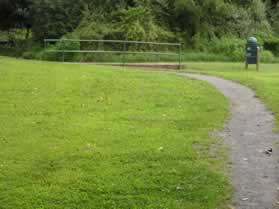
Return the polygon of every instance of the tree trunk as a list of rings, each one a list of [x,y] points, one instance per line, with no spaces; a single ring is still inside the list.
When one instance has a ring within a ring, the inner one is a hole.
[[[25,39],[29,39],[30,35],[30,28],[28,27],[26,31],[25,38]]]

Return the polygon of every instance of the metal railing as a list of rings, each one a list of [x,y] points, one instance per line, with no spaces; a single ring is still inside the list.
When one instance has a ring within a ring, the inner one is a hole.
[[[159,55],[175,56],[177,57],[177,61],[180,68],[181,64],[181,44],[179,43],[173,43],[153,42],[135,41],[113,40],[91,40],[69,39],[44,39],[44,44],[45,52],[50,53],[54,52],[63,54],[62,55],[62,60],[64,63],[65,59],[65,54],[68,53],[96,53],[105,54],[103,53],[112,54],[122,54],[122,62],[124,66],[126,62],[126,56],[124,55],[131,54],[156,55],[161,56]],[[75,49],[71,50],[72,49],[67,49],[64,47],[67,42],[79,42],[79,44],[84,43],[104,43],[102,44],[108,43],[112,45],[115,44],[119,44],[121,45],[120,49],[116,50],[112,50],[112,46],[110,50],[102,50],[98,49],[96,50],[86,49],[82,49],[80,48],[79,50]],[[173,47],[176,49],[173,51],[168,51],[170,50],[162,51],[157,51],[153,50],[149,51],[145,50],[144,51],[134,50],[130,51],[128,45],[143,45],[156,46]],[[60,43],[58,42],[62,43],[62,49],[49,49],[49,44]]]

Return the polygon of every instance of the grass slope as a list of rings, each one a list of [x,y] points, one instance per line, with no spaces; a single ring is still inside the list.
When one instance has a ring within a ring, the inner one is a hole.
[[[250,66],[248,71],[244,70],[244,63],[221,63],[215,62],[209,63],[203,62],[205,63],[188,63],[187,66],[188,67],[187,71],[202,73],[220,76],[229,79],[239,82],[255,90],[258,96],[265,102],[275,115],[277,124],[277,128],[279,131],[279,69],[279,64],[261,64],[259,73],[256,71],[256,67],[252,65]]]
[[[171,208],[204,209],[215,208],[224,202],[229,193],[227,179],[222,173],[223,163],[218,151],[210,152],[211,145],[219,142],[209,138],[209,132],[221,128],[227,115],[227,102],[222,95],[205,83],[167,74],[130,71],[119,68],[99,67],[88,65],[75,65],[18,60],[0,57],[0,209],[29,209],[118,208],[125,209],[138,208]]]

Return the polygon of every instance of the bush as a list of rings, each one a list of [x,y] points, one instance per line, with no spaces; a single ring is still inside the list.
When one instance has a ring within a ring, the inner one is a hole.
[[[34,53],[32,52],[34,51],[27,51],[22,54],[22,58],[27,59],[35,59],[36,57]]]
[[[206,44],[202,41],[200,41],[204,47],[208,47],[200,50],[205,50],[202,52],[188,52],[183,56],[183,60],[190,61],[236,61],[243,62],[245,59],[245,49],[246,41],[245,39],[231,38],[226,37],[224,38],[218,39],[216,38]],[[262,50],[261,55],[261,61],[264,62],[275,62],[275,58],[272,52],[268,50]]]
[[[207,61],[205,62],[212,61],[232,61],[231,58],[222,54],[218,54],[210,52],[185,52],[183,56],[182,55],[182,60],[185,61]]]
[[[57,61],[61,61],[63,58],[63,50],[80,50],[80,42],[76,41],[62,41],[63,38],[67,38],[65,37],[64,36],[61,40],[54,45],[49,46],[47,49],[48,50],[57,50],[62,52],[46,52],[42,54],[44,60]],[[65,53],[64,56],[64,60],[67,61],[74,61],[75,59],[76,53]]]
[[[211,44],[209,50],[209,51],[217,54],[221,54],[230,57],[231,61],[243,61],[245,56],[245,48],[246,40],[242,39],[232,38],[222,38],[220,39],[214,39]]]
[[[263,50],[262,52],[261,50],[261,55],[260,55],[262,63],[263,62],[270,63],[275,61],[275,58],[273,54],[271,54],[273,53],[267,50]]]
[[[9,45],[5,46],[1,46],[0,49],[0,54],[5,56],[20,57],[21,57],[23,53],[31,49],[34,43],[28,40],[10,40]]]
[[[264,41],[264,49],[271,51],[273,54],[278,55],[279,55],[279,38],[274,38]]]
[[[17,51],[15,47],[5,46],[0,46],[0,55],[3,56],[18,57],[20,56],[19,52]]]

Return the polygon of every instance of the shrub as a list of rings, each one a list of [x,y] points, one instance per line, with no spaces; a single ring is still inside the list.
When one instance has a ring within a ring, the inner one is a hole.
[[[34,51],[27,51],[22,54],[22,58],[27,59],[35,59],[36,57],[34,53],[32,52]]]
[[[234,38],[222,38],[220,39],[214,39],[211,44],[209,50],[211,52],[219,54],[222,54],[231,58],[232,61],[241,61],[244,59],[245,53],[245,48],[246,40]]]
[[[19,56],[17,51],[15,47],[5,46],[0,46],[0,55],[3,56],[17,57]]]
[[[231,58],[222,54],[218,54],[210,52],[194,52],[188,51],[190,52],[185,52],[182,57],[183,61],[232,61]]]
[[[263,50],[261,53],[261,61],[264,62],[270,63],[275,61],[275,58],[273,54],[271,54],[273,53],[267,50]]]
[[[66,50],[80,50],[80,42],[76,41],[62,41],[63,38],[68,38],[66,37],[62,37],[62,39],[54,45],[49,46],[47,49],[50,50],[58,50],[62,52],[46,52],[41,55],[42,57],[43,55],[43,59],[53,61],[58,61],[62,60],[63,52],[61,51]],[[75,53],[65,53],[64,56],[64,60],[67,61],[71,61],[75,60],[75,56],[77,56],[77,54]],[[69,38],[75,38],[70,36],[69,36]]]
[[[275,55],[279,55],[279,38],[274,38],[264,41],[264,49],[268,50],[275,54]]]

